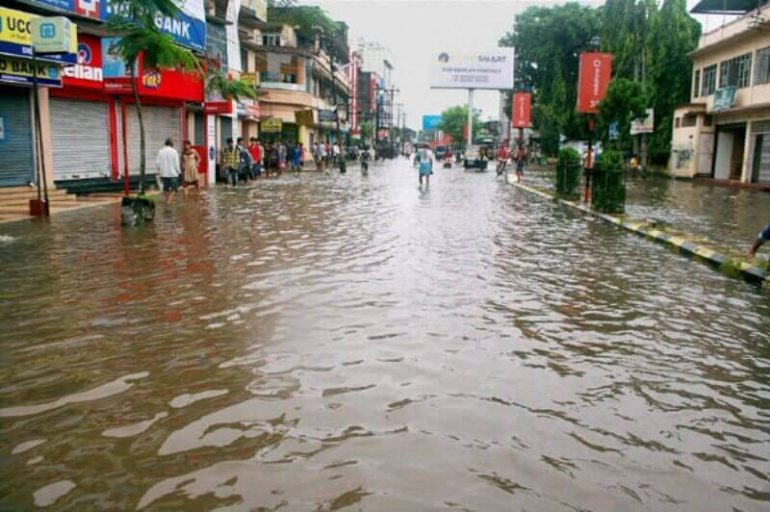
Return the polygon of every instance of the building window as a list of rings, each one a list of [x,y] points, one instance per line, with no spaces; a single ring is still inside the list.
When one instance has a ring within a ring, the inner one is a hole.
[[[248,57],[248,53],[245,49],[241,49],[240,53],[241,55],[241,65],[243,72],[247,72],[251,69],[249,69]]]
[[[281,46],[281,35],[278,33],[271,34],[263,34],[262,39],[262,44],[265,46]]]
[[[692,127],[696,126],[697,122],[697,116],[692,114],[685,114],[683,118],[682,119],[681,126],[684,127]]]
[[[754,85],[770,83],[770,46],[757,51],[756,55],[756,59],[754,79]]]
[[[694,75],[693,97],[696,98],[699,96],[700,88],[700,75],[701,71],[699,70],[695,70]]]
[[[747,53],[720,63],[720,73],[719,88],[734,86],[740,88],[748,87],[750,85],[751,67],[751,63],[752,57],[751,53]]]
[[[705,115],[704,118],[703,126],[709,127],[714,125],[713,124],[714,119],[712,115]]]
[[[675,119],[675,128],[680,128],[681,122],[681,118],[677,117]]]
[[[716,76],[717,66],[718,65],[714,64],[703,69],[702,82],[701,96],[707,96],[713,94],[716,88]]]

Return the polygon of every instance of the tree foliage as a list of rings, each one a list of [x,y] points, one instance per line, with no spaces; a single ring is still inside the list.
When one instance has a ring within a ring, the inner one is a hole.
[[[632,119],[644,118],[648,102],[647,96],[641,83],[623,78],[615,78],[610,82],[604,99],[599,105],[599,113],[597,126],[600,137],[606,144],[608,140],[608,130],[610,123],[618,122],[619,136],[615,146],[622,148],[627,147],[631,144],[630,127]]]
[[[438,128],[451,137],[456,143],[460,143],[465,140],[464,133],[464,127],[468,118],[468,107],[464,105],[460,106],[453,106],[446,109],[442,112],[440,122]],[[480,121],[478,112],[474,112],[473,117],[473,133],[474,139],[476,138],[480,127]]]
[[[343,23],[335,21],[320,6],[298,5],[279,1],[276,5],[268,8],[268,19],[271,24],[291,26],[295,31],[299,40],[305,44],[311,44],[316,36],[320,36],[322,47],[336,60],[342,62],[348,62],[347,26]]]
[[[233,78],[225,75],[220,69],[209,76],[206,91],[209,94],[217,94],[224,99],[238,101],[244,98],[256,99],[259,94],[253,85],[242,80]]]
[[[650,151],[653,157],[665,158],[670,148],[671,122],[675,105],[688,100],[692,64],[686,54],[695,48],[700,34],[698,23],[687,14],[686,0],[607,0],[603,7],[593,9],[574,3],[551,7],[530,7],[516,17],[513,29],[499,41],[502,46],[516,47],[516,89],[533,91],[533,122],[540,135],[543,149],[550,154],[556,154],[560,135],[570,138],[586,138],[586,117],[575,113],[579,53],[590,49],[592,37],[599,36],[601,50],[613,54],[613,77],[639,82],[649,106],[655,108],[655,132],[650,138]],[[625,150],[632,143],[629,137],[621,141]],[[506,111],[510,111],[510,93],[506,102]]]

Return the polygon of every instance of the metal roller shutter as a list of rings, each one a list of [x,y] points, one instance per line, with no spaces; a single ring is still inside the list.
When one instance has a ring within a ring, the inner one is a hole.
[[[51,132],[55,180],[81,179],[106,176],[110,176],[110,160],[108,104],[104,103],[60,99],[54,98],[50,100]]]
[[[0,117],[2,124],[2,134],[0,138],[0,187],[19,186],[35,181],[34,152],[32,132],[32,116],[30,96],[30,90],[22,88],[0,87]]]
[[[155,161],[158,152],[163,146],[168,136],[173,139],[175,149],[179,150],[181,142],[181,133],[182,133],[180,108],[176,108],[153,106],[142,106],[142,112],[145,130],[145,142],[146,174],[156,174]],[[129,171],[131,175],[138,175],[140,164],[140,130],[135,108],[132,104],[126,106]],[[118,131],[120,172],[122,174],[124,168],[123,163],[122,132]]]
[[[750,168],[755,182],[762,183],[770,183],[770,121],[756,122],[752,123],[751,138],[751,157]],[[762,144],[759,148],[755,147],[758,141]],[[758,158],[758,162],[753,161]]]

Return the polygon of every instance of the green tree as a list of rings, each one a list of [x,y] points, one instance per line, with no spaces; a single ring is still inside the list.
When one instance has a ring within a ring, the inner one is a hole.
[[[516,89],[531,90],[533,94],[533,124],[540,133],[542,148],[549,154],[555,154],[558,148],[560,134],[572,138],[584,136],[586,128],[584,118],[575,112],[577,94],[578,54],[590,47],[592,39],[600,34],[600,16],[597,10],[572,2],[561,6],[547,7],[530,7],[516,17],[513,29],[500,40],[500,46],[511,46],[516,48],[515,74],[516,78]],[[510,112],[510,93],[506,101],[506,111]]]
[[[645,90],[641,83],[623,78],[614,78],[609,85],[605,97],[599,105],[599,113],[597,127],[602,141],[608,143],[608,128],[611,123],[618,122],[619,136],[616,146],[622,150],[629,149],[631,145],[630,126],[633,119],[644,117],[648,102]]]
[[[457,143],[465,144],[464,127],[467,122],[468,116],[468,107],[464,105],[450,107],[444,110],[441,115],[441,119],[438,128],[453,139]],[[476,138],[480,127],[480,120],[478,112],[474,112],[473,117],[473,137]]]
[[[255,89],[253,85],[242,80],[227,76],[220,70],[210,75],[208,79],[206,90],[208,94],[219,94],[223,99],[239,101],[243,98],[248,98],[253,99],[262,94]]]
[[[370,140],[373,134],[373,128],[372,123],[368,121],[361,123],[360,127],[361,139],[365,142]]]
[[[144,181],[146,170],[146,159],[145,155],[146,143],[142,107],[136,84],[137,60],[141,54],[145,69],[177,69],[200,72],[200,63],[192,52],[177,45],[171,36],[160,32],[155,23],[156,15],[175,16],[180,11],[173,0],[113,0],[111,4],[117,14],[113,15],[107,22],[107,31],[120,38],[115,49],[127,66],[140,130],[140,168],[139,195],[144,194]]]
[[[700,24],[687,13],[686,0],[664,0],[659,11],[653,20],[646,44],[651,56],[648,77],[651,105],[655,110],[655,130],[650,138],[649,151],[652,162],[664,164],[670,153],[674,110],[676,106],[689,101],[690,97],[692,73],[692,63],[687,54],[696,48],[700,35]]]

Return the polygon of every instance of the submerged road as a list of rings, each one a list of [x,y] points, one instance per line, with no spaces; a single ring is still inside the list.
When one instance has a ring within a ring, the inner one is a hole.
[[[121,230],[118,209],[105,207],[63,215],[45,223],[0,225],[0,510],[17,510],[45,506],[60,510],[436,510],[767,510],[770,504],[770,301],[754,288],[648,242],[509,187],[492,175],[438,169],[429,190],[418,190],[416,171],[403,160],[376,165],[369,175],[307,174],[263,181],[251,189],[216,189],[159,210],[154,227],[138,230]]]

